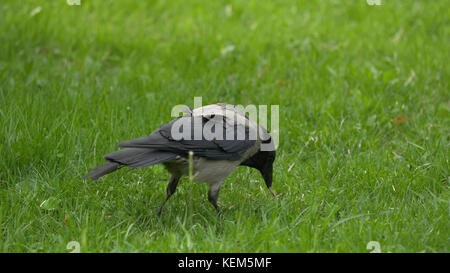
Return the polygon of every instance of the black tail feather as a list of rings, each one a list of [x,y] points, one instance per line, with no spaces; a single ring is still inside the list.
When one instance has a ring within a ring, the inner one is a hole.
[[[104,158],[109,161],[95,168],[88,174],[83,177],[83,179],[87,178],[91,178],[95,180],[105,175],[115,171],[121,167],[126,166],[136,168],[146,167],[167,161],[176,157],[176,154],[169,152],[158,151],[153,149],[143,148],[129,148],[122,150],[116,151],[106,155]]]
[[[120,165],[119,163],[111,162],[107,162],[94,168],[90,173],[82,177],[84,179],[91,178],[92,180],[96,180],[101,177],[105,175],[115,171],[118,169],[119,169]]]
[[[151,166],[171,159],[176,157],[176,154],[170,152],[160,151],[152,149],[144,148],[129,148],[117,151],[116,151],[106,155],[104,158],[109,161],[118,163],[122,165],[138,168]]]

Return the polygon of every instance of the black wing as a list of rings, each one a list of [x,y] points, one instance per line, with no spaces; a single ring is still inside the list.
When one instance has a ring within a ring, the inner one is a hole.
[[[197,156],[213,159],[236,160],[240,159],[245,152],[256,143],[255,135],[252,127],[245,125],[236,123],[232,124],[226,122],[225,117],[212,115],[213,116],[195,116],[197,117],[187,116],[178,118],[169,123],[162,126],[149,136],[119,143],[119,147],[136,148],[149,148],[174,153],[178,155],[185,156],[191,151]],[[201,134],[200,138],[195,139],[195,130],[202,133],[204,126],[210,126],[212,132],[223,136],[212,139],[206,135]],[[183,137],[175,136],[172,132],[178,132],[182,133]],[[187,126],[179,126],[183,124]]]

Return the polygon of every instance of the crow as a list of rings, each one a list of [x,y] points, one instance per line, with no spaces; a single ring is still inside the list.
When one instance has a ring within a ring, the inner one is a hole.
[[[273,165],[276,155],[273,139],[266,129],[251,120],[241,108],[227,104],[213,104],[194,109],[186,108],[183,115],[164,125],[148,136],[122,142],[118,146],[124,149],[107,154],[103,157],[107,162],[95,168],[88,174],[83,177],[95,180],[122,167],[141,168],[162,163],[171,175],[166,192],[166,196],[157,213],[158,217],[167,201],[175,192],[179,181],[182,176],[191,174],[194,182],[201,182],[209,184],[208,200],[220,214],[220,210],[217,202],[220,188],[224,179],[238,166],[246,166],[257,169],[261,174],[270,193],[275,196],[271,189],[273,180]]]

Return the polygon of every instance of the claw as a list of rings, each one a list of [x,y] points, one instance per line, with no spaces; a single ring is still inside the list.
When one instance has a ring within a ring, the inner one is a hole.
[[[274,193],[270,187],[268,189],[273,196],[273,197],[278,198],[278,196]]]

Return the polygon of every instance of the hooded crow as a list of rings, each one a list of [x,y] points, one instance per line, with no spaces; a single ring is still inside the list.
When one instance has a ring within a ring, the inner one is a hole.
[[[122,167],[140,168],[162,163],[171,174],[165,198],[157,213],[159,217],[163,207],[167,201],[175,192],[179,181],[182,176],[192,174],[193,182],[201,182],[209,184],[208,199],[219,213],[220,212],[217,202],[220,188],[224,179],[238,166],[247,166],[259,170],[271,194],[275,196],[271,189],[273,176],[273,164],[276,155],[272,137],[267,130],[250,119],[241,108],[227,104],[214,104],[192,109],[183,110],[184,115],[160,127],[149,136],[122,142],[118,146],[124,149],[110,153],[104,156],[107,162],[95,168],[83,178],[90,178],[95,180]]]

